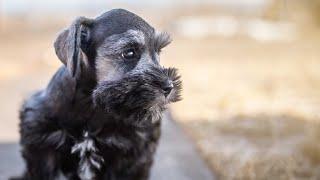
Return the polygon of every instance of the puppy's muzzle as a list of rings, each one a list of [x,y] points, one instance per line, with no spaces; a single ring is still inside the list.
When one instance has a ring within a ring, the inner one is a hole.
[[[181,84],[180,76],[177,74],[177,70],[173,68],[152,67],[146,71],[142,71],[134,72],[130,73],[121,79],[116,81],[106,81],[99,84],[93,94],[94,104],[108,112],[127,113],[131,113],[139,109],[147,109],[154,105],[158,105],[163,106],[170,103],[175,102],[180,100]]]
[[[174,87],[173,82],[171,80],[167,80],[162,88],[164,92],[164,94],[166,97],[170,94]]]

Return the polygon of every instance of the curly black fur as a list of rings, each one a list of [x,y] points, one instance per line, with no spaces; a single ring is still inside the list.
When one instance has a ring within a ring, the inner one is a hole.
[[[61,86],[62,80],[57,86],[51,85],[44,91],[37,93],[26,102],[21,111],[21,140],[23,156],[28,159],[26,179],[55,179],[59,173],[70,179],[109,179],[147,179],[149,171],[160,134],[161,115],[167,104],[180,99],[181,83],[175,69],[152,68],[148,71],[130,74],[119,81],[104,82],[98,85],[94,91],[92,97],[81,97],[81,92],[77,92],[77,96],[82,99],[78,105],[72,104],[72,99],[65,99],[65,104],[56,103],[66,97],[61,93],[57,93],[52,97],[45,94],[53,91],[60,92],[71,86]],[[166,98],[163,93],[162,87],[169,79],[175,84],[171,93]],[[52,80],[58,78],[69,79],[63,67]]]
[[[26,164],[26,171],[20,179],[29,180],[54,180],[62,177],[72,180],[98,180],[102,179],[109,180],[143,180],[148,178],[149,172],[160,135],[160,126],[162,113],[166,108],[167,104],[180,100],[181,82],[176,69],[172,68],[167,69],[160,66],[157,59],[147,60],[143,58],[135,60],[134,66],[130,64],[133,60],[122,65],[117,53],[122,49],[116,45],[123,46],[122,42],[128,42],[130,46],[133,40],[149,38],[151,42],[155,37],[157,42],[150,45],[153,53],[158,53],[161,47],[168,42],[155,35],[154,29],[139,17],[127,11],[119,9],[110,11],[92,21],[82,17],[77,19],[70,29],[62,32],[55,44],[58,57],[64,64],[53,77],[46,89],[38,92],[25,101],[20,111],[21,152]],[[115,79],[108,76],[109,71],[114,72],[120,65],[127,72],[119,71]],[[133,32],[130,28],[137,28],[141,28]],[[104,52],[109,52],[106,56],[100,55]],[[94,53],[100,53],[97,58]],[[107,39],[103,43],[100,39]],[[160,47],[153,47],[156,43]],[[81,37],[90,35],[93,37]],[[156,57],[154,54],[148,57]],[[116,59],[109,59],[116,56]],[[96,63],[96,67],[92,66]]]

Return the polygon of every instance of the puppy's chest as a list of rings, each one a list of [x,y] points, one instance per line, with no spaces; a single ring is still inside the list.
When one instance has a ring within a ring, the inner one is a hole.
[[[87,130],[83,130],[83,135],[75,140],[72,149],[72,153],[78,152],[88,152],[87,154],[91,152],[96,152],[102,155],[119,154],[125,154],[130,153],[139,149],[149,142],[152,136],[149,132],[141,131],[134,131],[123,133],[123,131],[115,131],[102,129],[103,132],[91,132]],[[84,153],[79,153],[82,154]]]
[[[161,117],[147,112],[148,116],[138,116],[133,115],[127,118],[125,117],[115,117],[99,110],[90,111],[86,110],[89,114],[82,116],[82,112],[77,115],[80,119],[74,118],[73,122],[78,125],[70,127],[77,127],[74,134],[70,149],[70,153],[74,156],[78,157],[79,161],[75,162],[78,167],[78,174],[81,179],[91,179],[104,169],[110,166],[119,168],[127,166],[134,162],[148,152],[153,152],[158,140],[160,136],[160,123]],[[137,122],[142,121],[146,122],[138,125],[144,125],[142,126],[138,126]],[[152,121],[152,117],[158,119]]]
[[[151,143],[150,138],[147,132],[133,131],[129,133],[123,133],[122,129],[121,131],[110,130],[110,127],[106,127],[95,135],[94,132],[85,131],[79,141],[78,139],[71,149],[71,154],[78,156],[79,160],[77,173],[81,179],[92,179],[104,169],[115,165],[121,169],[122,166],[126,166],[130,164],[130,162],[134,162],[134,159],[138,159],[147,147],[146,144]],[[127,161],[123,161],[124,158]]]

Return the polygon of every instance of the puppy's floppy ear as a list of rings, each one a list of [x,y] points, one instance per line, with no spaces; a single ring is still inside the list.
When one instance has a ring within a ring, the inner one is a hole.
[[[73,21],[73,22],[69,28],[62,31],[58,36],[54,43],[54,45],[55,51],[58,57],[67,68],[71,75],[74,77],[79,75],[81,70],[81,65],[86,57],[83,53],[82,49],[81,49],[88,40],[89,39],[90,29],[91,24],[92,26],[93,20],[83,17],[78,17],[77,19]]]

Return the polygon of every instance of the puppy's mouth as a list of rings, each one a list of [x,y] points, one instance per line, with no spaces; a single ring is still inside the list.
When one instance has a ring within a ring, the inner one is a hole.
[[[148,69],[149,70],[128,73],[126,76],[116,81],[109,81],[101,82],[97,87],[93,94],[93,99],[95,104],[100,107],[109,112],[133,112],[137,110],[146,109],[157,106],[163,107],[170,103],[179,101],[181,98],[182,83],[178,74],[177,69],[173,68],[166,68],[152,67]]]
[[[162,72],[167,78],[167,80],[165,80],[163,85],[161,88],[166,100],[166,103],[176,102],[181,100],[181,94],[182,86],[181,77],[179,76],[176,68],[164,68],[163,70],[162,68]]]

